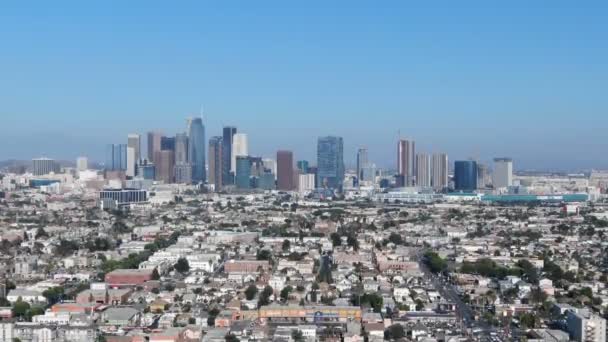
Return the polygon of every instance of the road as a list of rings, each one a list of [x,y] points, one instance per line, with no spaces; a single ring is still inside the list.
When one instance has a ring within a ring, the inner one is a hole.
[[[475,314],[469,305],[463,302],[454,286],[441,277],[434,274],[430,271],[424,262],[422,252],[417,254],[420,268],[424,273],[426,278],[430,280],[434,288],[440,293],[442,297],[456,305],[456,313],[462,320],[465,327],[473,331],[479,341],[502,341],[497,336],[496,328],[484,321],[474,321]]]

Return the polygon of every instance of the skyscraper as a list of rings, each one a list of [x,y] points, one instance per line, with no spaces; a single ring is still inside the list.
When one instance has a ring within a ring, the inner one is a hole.
[[[235,184],[238,189],[247,189],[251,188],[250,177],[251,179],[251,159],[247,156],[236,156],[236,165]]]
[[[189,140],[188,136],[184,133],[178,133],[175,137],[175,161],[176,165],[184,165],[189,164]]]
[[[367,167],[368,161],[368,152],[367,148],[363,147],[358,149],[357,156],[357,164],[356,166],[357,178],[359,181],[363,179],[363,168]]]
[[[154,160],[155,153],[161,150],[161,143],[162,133],[160,132],[148,132],[147,135],[147,157],[149,161],[153,162]]]
[[[493,185],[495,189],[504,188],[512,186],[513,178],[513,163],[511,158],[494,158]]]
[[[223,169],[223,137],[219,136],[213,136],[209,141],[209,176],[208,183],[214,186],[214,191],[220,191],[222,187],[223,183],[224,170]]]
[[[161,138],[161,150],[170,150],[175,152],[175,144],[176,140],[175,137],[171,137],[163,136]]]
[[[431,159],[429,155],[420,153],[416,155],[416,166],[417,164],[416,173],[416,182],[417,186],[422,187],[431,187]]]
[[[33,175],[37,176],[44,175],[51,173],[58,173],[60,170],[59,164],[55,162],[55,160],[47,158],[38,158],[32,160]]]
[[[136,166],[138,162],[141,157],[141,136],[138,134],[129,134],[127,141],[127,176],[134,177],[135,175]]]
[[[231,166],[231,171],[236,173],[236,158],[239,156],[248,156],[248,143],[247,134],[241,133],[235,133],[233,137],[232,145]]]
[[[277,153],[277,190],[291,191],[295,189],[294,182],[293,155],[292,151],[280,150]]]
[[[404,139],[398,141],[398,152],[397,161],[398,175],[402,177],[405,183],[404,185],[408,185],[409,186],[414,184],[415,170],[415,142],[412,140],[402,140]]]
[[[83,156],[84,157],[78,157],[76,163],[78,172],[79,171],[83,171],[88,169],[88,158]]]
[[[302,174],[308,173],[309,171],[309,162],[306,160],[300,160],[298,161],[297,162],[297,167],[298,171]]]
[[[318,138],[317,155],[317,178],[318,186],[342,190],[345,172],[343,154],[343,137],[329,136]]]
[[[223,128],[222,154],[222,168],[223,176],[222,181],[224,185],[230,184],[234,184],[233,178],[234,174],[232,172],[232,151],[233,137],[237,131],[236,127],[227,126]]]
[[[432,158],[432,178],[431,183],[432,187],[436,190],[442,190],[448,187],[448,171],[449,165],[448,158],[447,154],[443,153],[435,153]]]
[[[127,144],[107,144],[106,149],[105,170],[112,171],[127,171]]]
[[[132,148],[134,149],[135,157],[135,164],[141,157],[141,136],[138,134],[133,134],[128,134],[128,137],[127,146]]]
[[[206,161],[205,140],[205,129],[203,123],[202,118],[191,118],[188,123],[189,147],[189,159],[192,166],[192,181],[195,183],[206,182],[206,174],[205,165]]]
[[[455,161],[454,170],[454,174],[455,190],[460,191],[472,191],[476,190],[477,186],[477,162],[470,160],[465,161]]]
[[[492,184],[491,175],[488,166],[484,164],[478,162],[477,165],[477,188],[480,189],[486,188],[488,186]]]
[[[173,150],[162,150],[156,152],[154,157],[155,163],[155,174],[156,180],[161,181],[167,184],[169,183],[173,183],[174,179],[174,175],[175,157]]]

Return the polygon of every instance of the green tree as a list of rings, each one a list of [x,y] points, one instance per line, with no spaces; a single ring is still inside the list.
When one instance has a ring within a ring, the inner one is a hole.
[[[385,339],[390,340],[396,340],[405,337],[405,331],[402,325],[400,324],[394,324],[390,326],[385,330]]]
[[[293,329],[291,335],[292,339],[296,342],[303,342],[304,340],[303,334],[300,330],[296,329]]]
[[[282,248],[283,252],[288,252],[290,250],[291,244],[289,240],[285,239],[282,244]]]
[[[436,253],[430,251],[424,254],[424,262],[429,268],[431,272],[436,273],[444,272],[447,268],[447,262]]]
[[[30,309],[30,304],[21,300],[21,298],[18,298],[18,299],[13,306],[12,310],[13,316],[18,318],[23,317],[25,317],[27,313]]]
[[[188,262],[187,259],[183,258],[179,258],[177,262],[174,266],[174,269],[178,272],[182,273],[186,273],[189,272],[190,267]]]
[[[268,250],[264,249],[260,249],[262,250],[259,250],[256,256],[256,259],[259,260],[271,260],[272,256],[272,253]]]
[[[258,287],[252,284],[250,285],[249,285],[245,291],[245,295],[247,300],[253,300],[257,294],[258,292]]]
[[[240,340],[233,334],[230,333],[225,336],[225,341],[228,342],[240,342]]]
[[[281,290],[280,295],[281,299],[285,301],[288,299],[289,295],[293,290],[293,287],[289,285],[288,285]]]

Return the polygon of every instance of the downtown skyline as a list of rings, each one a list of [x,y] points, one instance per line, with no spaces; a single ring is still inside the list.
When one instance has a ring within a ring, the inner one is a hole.
[[[294,6],[271,2],[266,5],[190,4],[179,6],[140,6],[136,3],[111,6],[63,4],[59,2],[52,6],[41,4],[35,8],[6,5],[0,26],[6,53],[0,57],[6,81],[0,84],[3,100],[0,110],[0,146],[0,159],[27,159],[42,156],[70,160],[85,154],[92,160],[103,161],[103,145],[134,131],[142,133],[160,128],[168,134],[181,133],[184,118],[205,105],[207,133],[218,135],[223,125],[235,125],[249,134],[251,152],[270,157],[279,149],[292,150],[296,159],[314,159],[316,137],[327,135],[343,136],[346,165],[353,168],[358,147],[367,146],[371,161],[384,168],[395,165],[393,148],[399,133],[418,142],[417,149],[426,153],[444,151],[453,159],[475,158],[489,163],[495,156],[510,156],[517,160],[516,169],[570,170],[608,167],[608,144],[600,127],[608,127],[607,104],[603,91],[608,72],[605,62],[608,52],[603,40],[607,30],[604,19],[608,11],[605,3],[537,5],[513,2],[497,6],[478,1],[447,7],[389,2],[383,8],[361,4]],[[105,25],[111,15],[113,27]]]

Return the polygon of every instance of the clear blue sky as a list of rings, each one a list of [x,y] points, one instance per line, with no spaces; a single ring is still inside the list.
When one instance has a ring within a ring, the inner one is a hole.
[[[251,153],[271,157],[278,148],[294,149],[297,158],[314,159],[317,136],[332,134],[344,136],[346,161],[352,162],[358,145],[368,146],[371,160],[382,166],[394,166],[397,132],[415,139],[421,152],[446,151],[452,160],[474,156],[486,161],[495,156],[513,156],[516,168],[571,168],[608,167],[608,1],[430,1],[418,6],[411,1],[241,1],[106,1],[93,5],[86,1],[16,1],[0,3],[0,159],[14,158],[27,159],[42,155],[68,160],[82,154],[101,161],[105,144],[124,142],[128,133],[159,129],[170,135],[185,129],[185,118],[205,106],[208,136],[220,134],[223,124],[233,124],[249,135]]]

